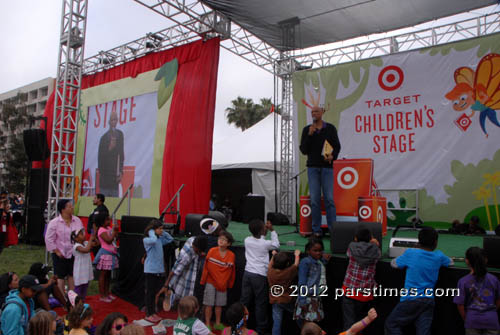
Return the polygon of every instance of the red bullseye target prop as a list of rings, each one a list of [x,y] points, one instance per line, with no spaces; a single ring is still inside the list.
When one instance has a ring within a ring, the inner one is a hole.
[[[311,215],[311,207],[307,205],[303,205],[301,208],[301,214],[303,217],[307,217]]]
[[[398,89],[402,84],[404,80],[404,74],[401,68],[397,66],[392,65],[386,67],[381,70],[378,77],[378,81],[381,88],[387,91],[392,91]]]
[[[359,210],[359,215],[362,219],[366,219],[372,216],[372,211],[370,207],[366,206],[361,206]]]
[[[355,168],[349,167],[344,167],[344,168],[340,170],[337,176],[337,182],[340,187],[344,189],[351,189],[357,185],[359,179],[359,175]]]
[[[381,206],[379,206],[377,210],[377,222],[383,223],[383,210]]]

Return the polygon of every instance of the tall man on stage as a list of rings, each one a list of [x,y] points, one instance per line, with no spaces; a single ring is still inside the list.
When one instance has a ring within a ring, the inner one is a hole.
[[[106,196],[114,197],[118,197],[119,190],[118,186],[121,180],[123,174],[124,154],[124,136],[122,131],[117,129],[118,117],[116,111],[111,113],[109,124],[109,129],[100,139],[98,154],[98,160],[99,178],[100,192]]]
[[[323,115],[326,110],[322,107],[314,106],[311,110],[313,122],[303,128],[301,139],[300,149],[303,154],[307,156],[307,167],[309,187],[311,200],[312,218],[312,229],[315,236],[322,237],[321,222],[321,193],[323,192],[324,203],[326,211],[327,224],[330,228],[332,224],[336,219],[336,211],[333,196],[333,162],[338,157],[341,147],[336,128],[335,126],[322,120]]]

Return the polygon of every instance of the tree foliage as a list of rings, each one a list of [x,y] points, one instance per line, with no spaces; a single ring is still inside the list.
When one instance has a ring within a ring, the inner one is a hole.
[[[4,128],[0,135],[0,149],[5,153],[3,161],[5,175],[2,176],[2,182],[4,187],[11,192],[24,192],[28,160],[25,153],[24,144],[22,136],[22,130],[26,128],[29,124],[29,117],[25,104],[15,105],[13,102],[8,104],[4,104],[0,115],[0,119],[3,123]],[[23,101],[22,93],[13,101]]]
[[[271,98],[261,98],[259,103],[254,103],[252,99],[239,96],[237,98],[231,101],[231,107],[226,108],[226,119],[229,124],[233,124],[244,131],[263,119],[270,113],[273,104]],[[274,112],[280,113],[279,106]]]

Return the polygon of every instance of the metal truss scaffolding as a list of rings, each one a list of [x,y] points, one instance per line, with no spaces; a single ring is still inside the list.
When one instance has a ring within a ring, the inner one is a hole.
[[[57,75],[55,93],[49,176],[48,205],[48,219],[55,217],[58,199],[73,199],[74,187],[78,117],[83,59],[87,12],[87,0],[63,0],[63,5]]]
[[[312,48],[280,51],[260,39],[223,15],[196,0],[133,0],[168,19],[174,24],[167,28],[109,50],[100,52],[84,61],[83,74],[91,74],[121,64],[151,52],[162,50],[185,44],[200,39],[207,39],[217,36],[221,37],[221,47],[263,69],[281,79],[282,118],[281,129],[281,155],[279,210],[292,219],[295,207],[291,179],[295,163],[293,136],[293,125],[292,76],[294,71],[309,68],[317,68],[374,57],[486,35],[500,31],[500,12],[498,12],[440,26],[406,33],[395,34],[376,39],[365,38],[365,42],[357,43],[347,41],[325,46]],[[72,28],[76,28],[85,36],[86,1],[65,0],[65,5],[61,35],[61,49],[59,59],[57,90],[58,98],[54,113],[54,127],[69,124],[70,128],[60,127],[60,132],[54,132],[52,143],[59,147],[59,151],[51,154],[50,199],[55,200],[59,196],[71,197],[73,189],[75,141],[62,142],[72,136],[63,136],[63,131],[76,135],[76,107],[79,103],[80,69],[83,44],[73,50]]]

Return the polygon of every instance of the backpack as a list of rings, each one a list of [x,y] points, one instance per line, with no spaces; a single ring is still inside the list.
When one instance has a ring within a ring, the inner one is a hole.
[[[2,305],[2,306],[0,310],[0,335],[4,333],[2,332],[1,327],[1,315],[7,306],[7,305],[11,304],[15,304],[19,306],[21,309],[21,317],[19,322],[20,322],[25,334],[27,334],[27,327],[23,324],[24,314],[24,305],[17,301],[13,300],[6,302]]]

